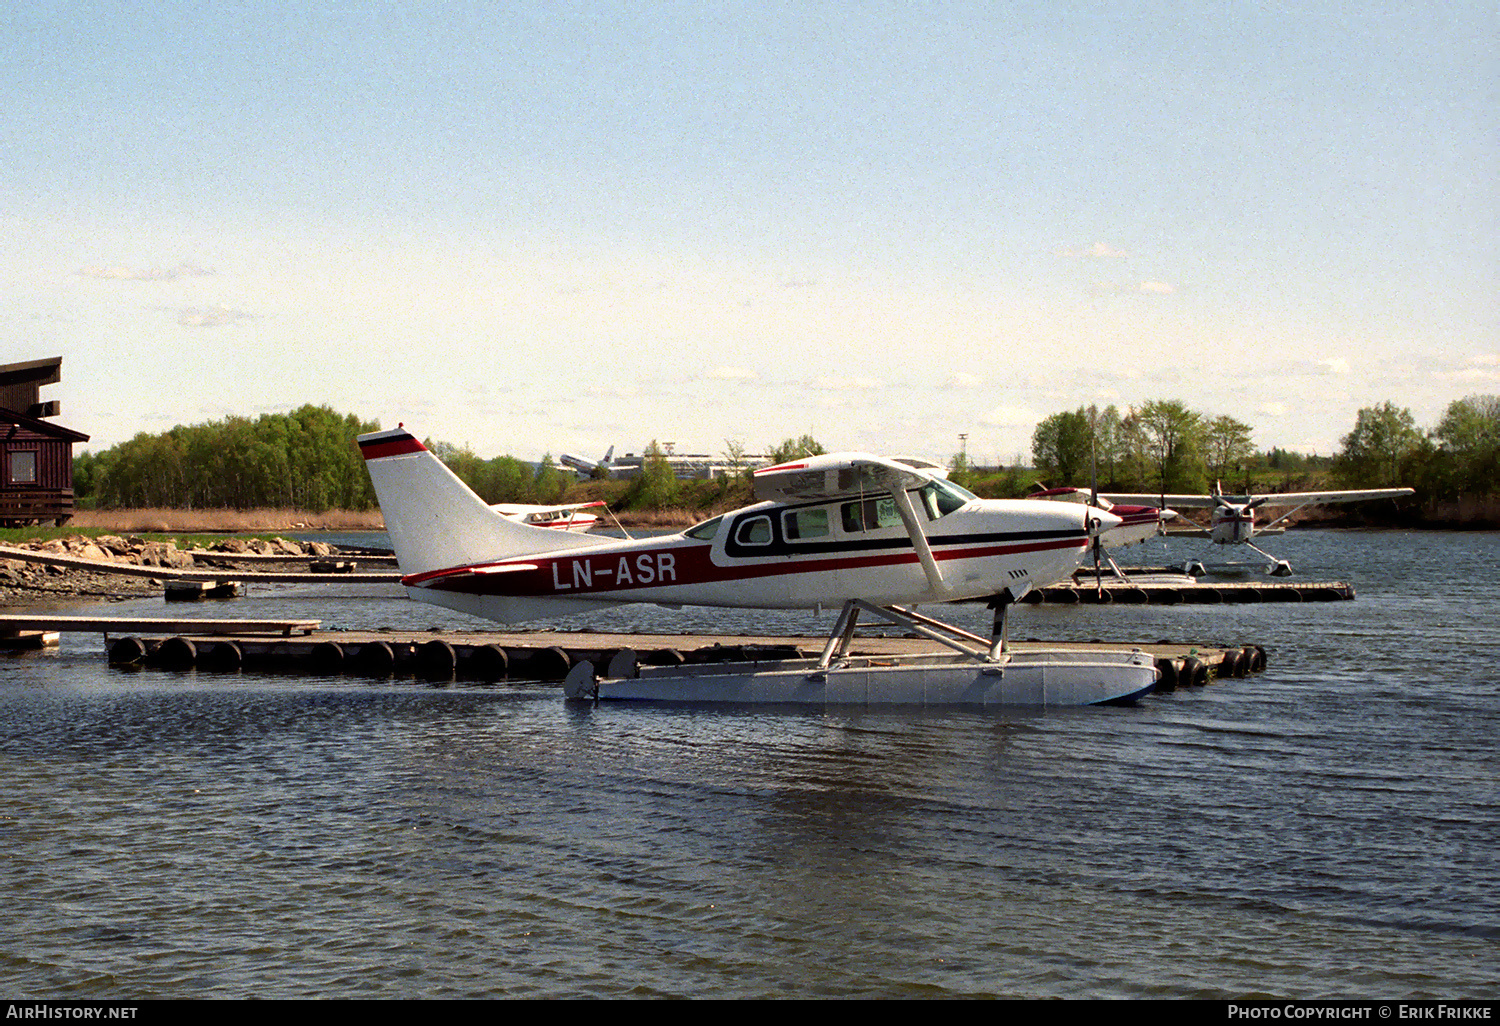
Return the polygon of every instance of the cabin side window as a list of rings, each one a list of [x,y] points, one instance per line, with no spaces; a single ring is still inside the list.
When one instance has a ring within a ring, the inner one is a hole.
[[[770,545],[772,539],[772,526],[769,516],[756,516],[741,521],[735,531],[734,539],[739,545],[754,546]]]
[[[825,508],[813,508],[789,511],[783,515],[783,532],[788,541],[794,541],[826,537],[830,532],[830,520],[829,511]]]
[[[847,502],[840,505],[841,524],[845,533],[855,533],[900,525],[901,521],[893,499],[888,495],[883,497]]]
[[[37,480],[37,452],[33,450],[20,450],[7,453],[7,465],[8,483],[15,484],[34,484]]]

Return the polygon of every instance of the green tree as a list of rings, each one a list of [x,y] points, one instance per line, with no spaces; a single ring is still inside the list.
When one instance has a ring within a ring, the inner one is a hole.
[[[1399,486],[1408,460],[1420,450],[1423,439],[1408,408],[1398,408],[1388,401],[1379,406],[1359,409],[1354,429],[1342,439],[1342,447],[1335,461],[1335,473],[1344,483],[1357,487]]]
[[[796,438],[788,438],[768,451],[768,457],[773,465],[780,464],[808,456],[824,454],[827,450],[808,433]]]
[[[645,451],[641,470],[627,490],[624,501],[628,508],[658,510],[670,507],[678,497],[680,484],[673,469],[666,459],[657,441],[653,439]]]
[[[1033,432],[1032,453],[1034,465],[1040,475],[1053,486],[1079,486],[1089,483],[1093,451],[1093,440],[1089,412],[1081,407],[1076,411],[1053,414],[1039,423]]]
[[[1493,494],[1500,489],[1500,395],[1475,395],[1451,402],[1433,435],[1440,445],[1448,475],[1448,491],[1473,494]]]
[[[1245,463],[1255,454],[1251,438],[1253,429],[1249,425],[1227,415],[1221,415],[1206,423],[1204,431],[1204,452],[1209,470],[1216,481],[1227,482],[1233,471],[1242,470]]]
[[[338,414],[328,408],[308,405],[288,414],[264,414],[253,422],[241,416],[197,425],[178,425],[160,435],[141,434],[85,461],[86,487],[99,507],[158,506],[185,508],[239,508],[300,506],[317,512],[330,508],[368,509],[376,499],[355,440],[356,435],[379,429],[377,424]]]
[[[535,500],[542,505],[556,505],[561,503],[569,485],[568,476],[558,470],[549,453],[544,455],[542,462],[537,465],[533,476]]]
[[[1140,430],[1156,472],[1158,488],[1163,492],[1201,492],[1204,488],[1202,453],[1204,429],[1202,416],[1175,400],[1158,400],[1145,403],[1139,411]]]

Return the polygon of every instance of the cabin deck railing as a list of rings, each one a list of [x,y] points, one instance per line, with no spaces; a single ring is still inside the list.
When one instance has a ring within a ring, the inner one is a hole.
[[[23,520],[48,520],[71,517],[75,509],[73,489],[51,489],[30,487],[0,489],[0,522]]]

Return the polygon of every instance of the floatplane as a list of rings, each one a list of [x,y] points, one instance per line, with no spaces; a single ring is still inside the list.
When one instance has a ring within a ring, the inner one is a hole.
[[[586,661],[575,666],[564,685],[569,698],[741,703],[856,704],[1082,705],[1127,700],[1151,691],[1159,672],[1143,651],[1012,651],[1007,640],[1008,609],[1029,590],[1067,578],[1097,538],[1122,525],[1120,518],[1090,505],[980,499],[920,464],[855,452],[815,456],[757,470],[752,477],[756,503],[670,535],[630,540],[539,528],[501,516],[480,499],[402,426],[359,437],[409,598],[508,624],[635,603],[840,611],[818,659],[689,667],[643,667],[625,652],[601,673]],[[941,644],[947,651],[921,656],[869,658],[851,652],[856,622],[866,613]],[[918,612],[916,605],[985,600],[994,610],[989,639]]]
[[[1094,547],[1092,572],[1097,584],[1102,586],[1103,568],[1107,566],[1111,579],[1126,583],[1180,583],[1190,580],[1185,573],[1129,573],[1116,562],[1109,551],[1140,544],[1164,536],[1167,524],[1180,516],[1176,511],[1164,505],[1132,504],[1116,502],[1092,489],[1073,487],[1039,488],[1027,495],[1026,499],[1075,503],[1099,508],[1119,518],[1121,522],[1119,526],[1100,534]],[[1075,583],[1085,576],[1083,567],[1074,572]]]
[[[600,501],[550,506],[521,504],[495,504],[490,507],[503,516],[534,526],[556,530],[586,532],[598,525],[600,518],[595,514],[579,512],[583,510],[606,507],[607,503]]]
[[[1274,532],[1294,514],[1309,506],[1333,503],[1344,503],[1410,496],[1416,493],[1410,488],[1261,494],[1226,495],[1217,487],[1208,495],[1178,494],[1105,494],[1101,498],[1117,503],[1158,503],[1163,506],[1212,508],[1210,527],[1206,530],[1210,546],[1244,546],[1264,559],[1264,571],[1273,576],[1288,576],[1293,571],[1288,561],[1273,556],[1255,545],[1251,539],[1258,534]],[[1184,561],[1182,571],[1202,573],[1205,568],[1228,569],[1262,565],[1259,561],[1239,560],[1221,560],[1207,565],[1201,558]],[[1262,526],[1256,524],[1256,511],[1262,508],[1285,508],[1287,512]]]

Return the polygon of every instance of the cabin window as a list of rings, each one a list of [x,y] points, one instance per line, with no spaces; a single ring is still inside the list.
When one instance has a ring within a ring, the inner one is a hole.
[[[685,536],[702,541],[712,541],[716,535],[723,517],[716,517],[692,527],[685,532]]]
[[[888,495],[880,498],[873,498],[843,503],[840,508],[843,530],[847,533],[857,533],[863,531],[896,526],[902,523],[893,498]]]
[[[772,540],[772,526],[769,517],[763,516],[757,516],[741,521],[735,532],[735,541],[741,545],[769,545]]]
[[[825,507],[790,511],[783,516],[783,525],[785,537],[790,541],[826,537],[830,532],[830,521],[829,512]]]
[[[16,484],[34,484],[37,480],[37,453],[34,449],[9,452],[7,466],[9,483]]]

